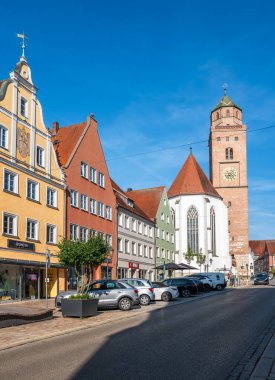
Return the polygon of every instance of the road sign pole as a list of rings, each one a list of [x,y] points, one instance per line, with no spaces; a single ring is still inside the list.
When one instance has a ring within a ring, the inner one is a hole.
[[[48,308],[48,266],[50,262],[50,250],[48,249],[46,249],[46,258],[45,275],[45,282],[46,298],[46,308]]]

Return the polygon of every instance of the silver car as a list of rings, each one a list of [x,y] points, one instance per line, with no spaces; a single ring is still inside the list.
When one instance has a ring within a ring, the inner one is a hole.
[[[133,305],[139,305],[139,297],[138,290],[133,287],[127,283],[115,280],[97,280],[99,281],[94,281],[89,284],[87,289],[85,292],[92,296],[99,298],[98,309],[114,308],[118,308],[121,310],[126,311],[131,309]],[[73,294],[77,294],[77,290],[70,290],[58,294],[55,301],[56,307],[61,307],[62,298],[69,298]]]
[[[139,297],[139,301],[142,306],[146,306],[150,304],[150,302],[155,300],[155,295],[153,287],[150,281],[145,279],[140,279],[127,278],[123,279],[119,279],[124,283],[126,283],[134,287],[138,290]]]
[[[160,282],[153,282],[152,284],[154,289],[155,295],[155,300],[160,300],[166,302],[168,302],[175,298],[179,297],[179,295],[178,288],[175,286],[167,286]]]

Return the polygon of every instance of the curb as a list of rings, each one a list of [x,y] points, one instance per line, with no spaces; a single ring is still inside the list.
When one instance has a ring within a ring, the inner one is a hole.
[[[29,339],[23,342],[15,343],[8,345],[4,347],[0,347],[0,352],[10,349],[28,344],[37,342],[57,337],[62,336],[84,330],[96,328],[96,327],[105,325],[123,320],[127,318],[134,318],[141,314],[147,314],[153,311],[157,311],[165,309],[170,307],[174,307],[182,304],[196,301],[226,293],[231,291],[234,289],[226,289],[222,291],[214,291],[206,294],[198,298],[190,298],[181,300],[175,303],[173,301],[168,304],[164,306],[160,306],[152,310],[145,308],[137,314],[130,315],[126,316],[122,316],[114,320],[112,319],[100,322],[97,322],[92,325],[78,326],[79,327],[72,328],[55,333],[49,334],[42,337],[38,337]]]

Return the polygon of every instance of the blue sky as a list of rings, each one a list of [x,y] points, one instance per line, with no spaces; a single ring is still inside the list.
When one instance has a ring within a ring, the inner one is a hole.
[[[275,125],[275,22],[275,1],[212,1],[112,0],[44,1],[13,2],[1,0],[0,42],[1,46],[0,67],[0,79],[5,78],[18,60],[21,52],[16,34],[24,31],[30,39],[26,54],[43,108],[46,125],[50,126],[53,121],[59,121],[62,126],[85,120],[92,111],[97,119],[110,174],[122,188],[132,187],[137,188],[164,185],[168,188],[188,155],[189,148],[165,150],[167,148],[208,138],[210,110],[217,104],[223,93],[222,84],[226,81],[229,85],[228,95],[244,110],[243,118],[249,129],[261,128]],[[275,127],[264,131],[248,133],[248,166],[250,239],[275,238],[275,158],[274,147]],[[208,175],[208,148],[206,143],[193,145],[193,151],[199,163]],[[137,156],[132,154],[162,149],[159,153]],[[129,158],[111,160],[122,155]]]

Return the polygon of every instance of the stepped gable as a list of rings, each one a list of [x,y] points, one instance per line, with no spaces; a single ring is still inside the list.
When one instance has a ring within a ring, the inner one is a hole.
[[[126,195],[136,203],[139,208],[143,210],[143,211],[153,222],[156,217],[160,202],[163,192],[165,189],[164,185],[159,187],[136,190],[126,191]]]
[[[265,252],[266,244],[266,240],[250,240],[249,242],[249,246],[254,254],[256,256],[263,257]]]
[[[150,220],[150,219],[138,206],[131,197],[129,197],[116,183],[116,182],[111,179],[111,183],[116,197],[117,205],[145,219]],[[128,200],[130,200],[133,202],[133,206],[128,205]]]
[[[215,189],[197,162],[193,154],[190,153],[186,161],[168,191],[168,198],[174,197],[180,195],[197,195],[201,194],[216,197],[222,199],[222,198]]]
[[[87,122],[82,122],[84,123],[76,124],[60,128],[58,127],[54,134],[52,131],[52,143],[54,144],[54,148],[56,152],[59,163],[62,166],[66,165],[66,164],[75,148],[80,138],[84,132],[87,126]]]

